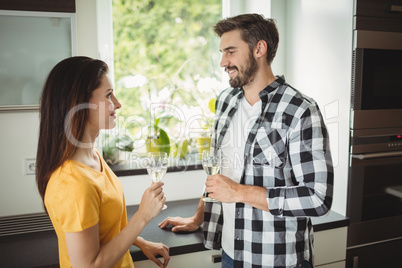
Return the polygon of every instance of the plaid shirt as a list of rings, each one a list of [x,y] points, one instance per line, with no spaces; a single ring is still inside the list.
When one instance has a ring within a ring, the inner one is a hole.
[[[261,116],[257,119],[249,133],[244,150],[244,168],[240,183],[265,187],[269,213],[243,203],[236,203],[234,240],[234,267],[295,267],[305,259],[313,261],[313,232],[310,217],[325,215],[329,210],[332,202],[333,182],[333,170],[329,148],[328,134],[318,107],[314,101],[288,85],[283,77],[279,77],[259,93],[262,103]],[[226,132],[240,100],[243,96],[243,90],[236,88],[228,88],[221,93],[216,102],[216,115],[212,140],[212,150],[218,149]],[[205,203],[203,229],[205,247],[219,250],[223,220],[221,203]]]

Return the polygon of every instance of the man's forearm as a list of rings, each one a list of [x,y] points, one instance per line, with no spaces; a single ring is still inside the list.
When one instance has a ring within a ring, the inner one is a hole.
[[[204,204],[203,197],[201,197],[195,214],[194,217],[194,221],[200,226],[202,224],[204,217]]]
[[[258,186],[245,185],[239,184],[237,194],[238,203],[239,202],[245,203],[258,209],[264,210],[265,211],[269,211],[269,209],[266,197],[266,188]]]

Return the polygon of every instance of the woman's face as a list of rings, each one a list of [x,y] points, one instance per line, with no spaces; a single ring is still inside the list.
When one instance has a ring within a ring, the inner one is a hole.
[[[97,132],[102,129],[113,129],[116,125],[116,110],[122,107],[121,105],[115,96],[113,92],[113,88],[107,75],[104,75],[101,82],[100,86],[92,92],[92,95],[89,101],[90,105],[89,112],[89,120],[87,126],[90,128],[91,132],[93,131]]]

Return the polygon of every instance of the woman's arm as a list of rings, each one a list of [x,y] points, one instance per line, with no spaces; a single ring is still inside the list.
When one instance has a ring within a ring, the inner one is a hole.
[[[149,222],[153,218],[160,212],[165,202],[165,198],[161,187],[163,183],[159,182],[151,185],[144,193],[138,210],[131,219],[123,230],[111,240],[105,244],[101,246],[99,239],[99,224],[98,224],[79,232],[65,234],[68,252],[71,263],[73,267],[113,267],[124,255],[143,229]]]
[[[170,259],[169,252],[169,247],[161,243],[157,243],[149,241],[146,240],[141,237],[137,237],[136,241],[133,243],[138,247],[139,247],[147,258],[152,261],[160,267],[166,268],[168,264]],[[164,263],[163,263],[155,257],[159,256],[157,255],[161,255],[164,259]]]

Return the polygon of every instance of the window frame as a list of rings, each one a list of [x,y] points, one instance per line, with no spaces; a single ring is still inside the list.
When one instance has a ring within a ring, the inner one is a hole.
[[[98,37],[99,57],[108,64],[110,69],[109,76],[112,81],[115,81],[114,76],[114,61],[113,38],[113,29],[110,28],[110,25],[106,27],[106,30],[100,31],[99,29],[105,29],[105,25],[110,22],[113,26],[113,11],[112,0],[109,0],[110,2],[106,4],[97,5],[97,10],[98,14],[104,14],[99,16],[98,15]],[[146,168],[133,168],[130,163],[130,159],[127,159],[128,163],[108,165],[117,176],[127,176],[147,174]],[[182,172],[192,170],[199,170],[203,168],[200,160],[196,160],[198,153],[193,152],[195,160],[190,163],[185,160],[186,163],[181,165],[170,165],[167,172]],[[229,13],[230,1],[222,0],[221,4],[222,6],[221,13],[221,17]],[[98,151],[103,152],[101,143],[98,147]],[[217,69],[219,66],[219,62],[217,62]],[[107,4],[108,8],[105,8]],[[224,72],[222,69],[222,75]],[[224,88],[220,88],[222,91]]]

